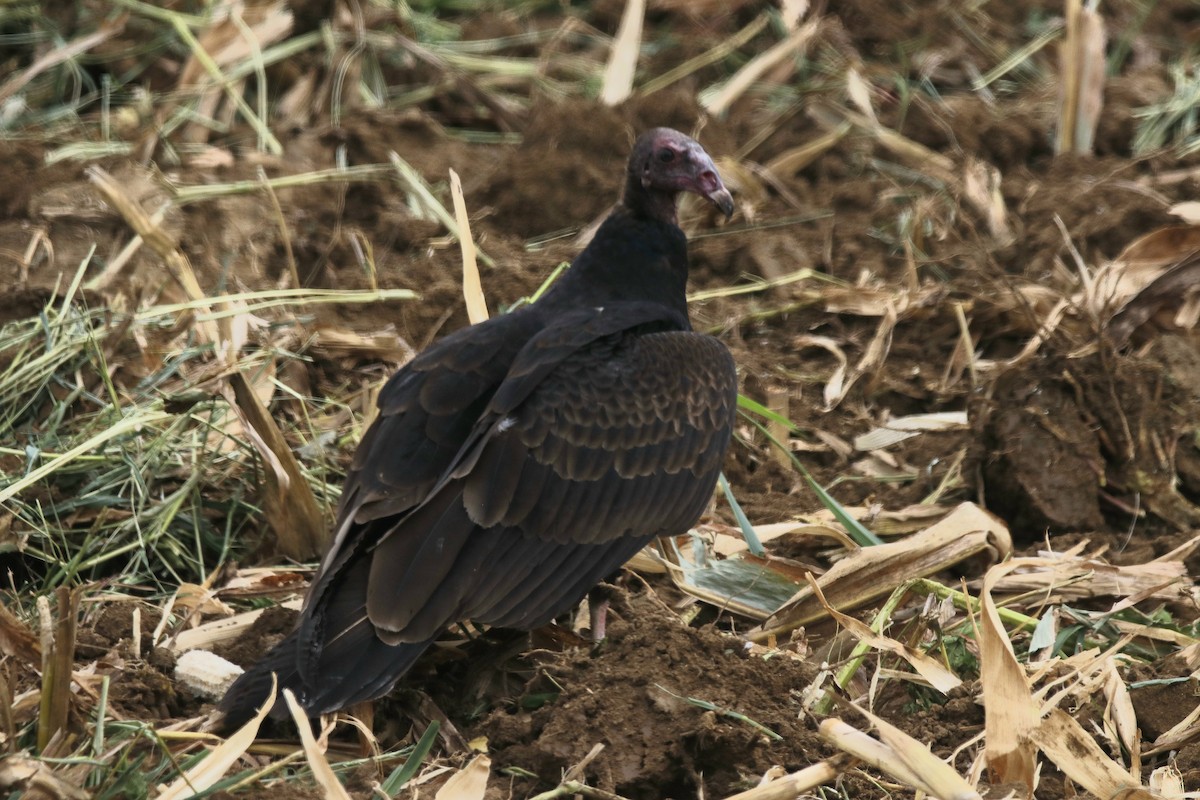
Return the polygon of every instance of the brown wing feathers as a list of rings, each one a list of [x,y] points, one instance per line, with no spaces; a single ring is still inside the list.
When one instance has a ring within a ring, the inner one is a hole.
[[[727,388],[707,387],[708,403],[699,405],[691,398],[709,372],[720,372],[719,364],[679,357],[670,362],[657,358],[663,348],[678,357],[677,337],[702,347],[706,337],[680,331],[633,338],[618,355],[606,339],[549,374],[519,408],[491,423],[468,472],[442,486],[429,500],[396,525],[373,550],[366,610],[386,642],[415,641],[427,638],[453,620],[470,592],[474,616],[488,616],[491,598],[472,578],[487,563],[479,551],[505,528],[541,542],[569,545],[596,544],[620,538],[634,539],[639,546],[655,536],[685,529],[703,509],[716,474],[736,396]],[[662,367],[655,380],[671,399],[654,416],[669,423],[647,425],[638,400],[646,361]],[[616,470],[616,454],[627,450],[627,441],[640,443],[645,474],[624,477]],[[543,562],[558,556],[553,548],[530,554],[527,573],[546,583],[561,566]],[[608,423],[595,422],[602,415],[580,415],[579,408],[604,408]],[[550,590],[541,601],[557,607],[559,601]],[[717,413],[706,413],[709,403]]]

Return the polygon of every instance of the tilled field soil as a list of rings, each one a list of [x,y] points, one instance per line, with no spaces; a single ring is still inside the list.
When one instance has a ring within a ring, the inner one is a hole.
[[[710,65],[663,89],[616,106],[542,90],[502,116],[480,103],[469,81],[446,85],[434,101],[398,111],[349,101],[336,122],[321,108],[276,126],[283,155],[258,153],[245,127],[208,143],[224,158],[169,160],[142,138],[153,158],[107,157],[98,160],[150,214],[171,196],[171,188],[308,173],[342,165],[387,164],[394,150],[440,191],[450,168],[461,174],[476,241],[494,263],[480,275],[493,314],[534,291],[556,266],[579,251],[577,233],[602,216],[617,196],[623,160],[635,133],[659,124],[695,132],[725,170],[740,209],[728,225],[697,205],[682,211],[692,247],[694,327],[717,333],[735,354],[744,394],[791,419],[790,448],[838,501],[872,516],[924,503],[980,502],[1009,528],[1017,555],[1084,545],[1114,565],[1145,564],[1191,540],[1200,528],[1200,353],[1193,279],[1158,294],[1129,292],[1124,317],[1090,304],[1090,281],[1140,237],[1174,227],[1142,265],[1194,256],[1200,237],[1174,207],[1200,198],[1200,154],[1133,154],[1140,113],[1172,94],[1171,62],[1196,44],[1200,10],[1188,0],[1105,4],[1110,49],[1129,48],[1107,83],[1092,155],[1054,155],[1056,44],[981,90],[978,80],[1062,9],[1037,3],[915,4],[856,0],[826,8],[801,65],[777,66],[721,115],[707,114],[699,91],[731,70]],[[751,787],[773,766],[794,771],[838,752],[820,736],[803,694],[847,648],[832,621],[811,624],[775,649],[751,647],[739,637],[754,621],[693,604],[661,574],[622,578],[608,640],[595,649],[565,631],[515,638],[498,632],[433,653],[373,716],[380,742],[391,744],[444,720],[436,763],[464,764],[463,742],[485,737],[492,761],[489,797],[525,797],[554,788],[566,772],[625,798],[721,797]],[[169,206],[159,224],[189,258],[205,294],[267,290],[287,283],[289,258],[306,287],[413,289],[420,299],[307,308],[292,344],[301,351],[268,399],[280,420],[304,414],[295,396],[345,397],[354,414],[365,413],[364,391],[414,350],[466,324],[459,249],[441,224],[416,213],[395,180],[381,178],[278,189],[277,208],[261,191]],[[94,278],[130,239],[128,224],[100,200],[79,162],[45,160],[58,143],[28,135],[0,143],[0,271],[0,322],[35,316],[95,246]],[[178,720],[202,714],[207,702],[175,684],[171,652],[131,653],[130,604],[109,600],[85,605],[75,663],[120,671],[107,698],[113,719]],[[873,688],[868,671],[849,691],[967,775],[976,761],[984,720],[976,672],[946,697],[891,680]],[[749,423],[740,430],[725,469],[735,496],[755,525],[791,522],[822,508],[802,478]],[[651,1],[641,74],[660,75],[743,28],[762,11],[753,3],[734,3],[729,10]],[[1196,707],[1192,680],[1193,661],[1143,650],[1123,667],[1143,742],[1152,742]],[[93,308],[183,299],[160,258],[145,246],[110,280],[82,294]],[[855,439],[891,417],[965,411],[968,423],[915,436],[878,451],[856,450]],[[460,21],[464,41],[562,28],[563,12],[551,8],[530,15],[496,9]],[[247,664],[288,629],[295,613],[279,609],[218,651]],[[822,568],[830,566],[830,541],[787,533],[767,545],[775,557]],[[109,352],[111,380],[129,386],[145,377],[155,341]],[[386,359],[312,344],[329,331],[388,337],[396,352]],[[1134,597],[1136,609],[1170,614],[1172,629],[1191,634],[1200,616],[1186,591],[1174,602]],[[242,528],[241,565],[278,564],[267,524]],[[1147,758],[1147,770],[1172,758],[1188,791],[1200,791],[1200,744]],[[869,770],[842,776],[843,797],[882,797],[900,788]],[[588,31],[615,32],[622,3],[601,3],[569,14]],[[322,797],[301,781],[241,788],[220,797]],[[30,556],[9,552],[18,594],[44,571]],[[336,3],[294,3],[298,28],[314,29]],[[472,143],[455,132],[518,128],[520,143]],[[947,585],[977,581],[990,564],[979,560],[935,576]],[[1076,796],[1059,771],[1047,765],[1037,797]],[[279,84],[327,67],[300,57],[270,72]],[[379,771],[359,766],[347,782],[352,795],[367,797]],[[846,72],[865,87],[876,120],[863,120]],[[743,49],[747,58],[779,41],[770,26]],[[342,439],[324,454],[335,474],[354,442]],[[37,684],[34,671],[11,668],[13,695]],[[780,157],[832,136],[821,152],[803,162]],[[145,602],[143,640],[153,639],[160,604]],[[34,231],[51,244],[34,264],[24,256]],[[1104,711],[1084,705],[1071,711],[1086,726]],[[719,501],[712,521],[734,525],[727,503]],[[15,431],[18,447],[37,434],[37,422]],[[777,281],[738,295],[721,291],[757,281]],[[1091,611],[1110,608],[1112,597],[1079,601]],[[9,515],[4,536],[24,534]],[[429,797],[441,776],[416,790]]]

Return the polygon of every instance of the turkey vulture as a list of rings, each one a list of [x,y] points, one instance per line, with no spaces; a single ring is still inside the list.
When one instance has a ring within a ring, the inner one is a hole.
[[[685,235],[677,225],[676,200],[680,192],[698,193],[730,217],[734,204],[710,157],[696,141],[676,131],[659,127],[638,137],[629,160],[622,198],[569,269],[537,303],[450,334],[418,355],[387,382],[378,399],[379,413],[355,453],[341,499],[332,545],[314,578],[296,629],[261,661],[240,677],[221,700],[219,727],[228,730],[246,721],[267,697],[273,671],[281,688],[291,688],[310,717],[384,695],[449,624],[468,619],[494,626],[532,629],[565,612],[655,537],[680,534],[694,524],[709,501],[729,443],[735,416],[737,387],[733,358],[721,341],[692,331],[684,299],[688,264]]]

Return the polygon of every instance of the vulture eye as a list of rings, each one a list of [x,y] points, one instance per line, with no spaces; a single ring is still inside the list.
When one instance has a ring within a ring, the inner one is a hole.
[[[667,147],[659,151],[657,155],[659,161],[663,163],[671,163],[675,158],[675,152]]]

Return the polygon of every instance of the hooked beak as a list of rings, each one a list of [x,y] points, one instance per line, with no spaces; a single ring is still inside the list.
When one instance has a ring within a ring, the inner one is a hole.
[[[711,158],[707,153],[697,146],[696,150],[693,154],[693,161],[695,168],[692,184],[688,189],[708,200],[721,210],[727,220],[731,217],[735,209],[734,201],[730,192],[724,185],[720,178],[715,165]]]
[[[715,191],[705,195],[707,199],[719,208],[727,220],[731,218],[735,208],[734,202],[731,193],[722,185]]]

